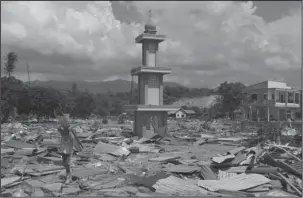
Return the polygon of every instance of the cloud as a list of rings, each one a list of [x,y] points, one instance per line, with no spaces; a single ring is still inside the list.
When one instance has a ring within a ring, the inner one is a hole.
[[[153,9],[153,18],[158,27],[159,33],[167,35],[168,40],[160,44],[159,59],[158,64],[173,68],[173,73],[167,79],[194,86],[212,86],[226,80],[243,80],[244,84],[273,77],[278,77],[284,72],[297,73],[301,66],[301,13],[299,8],[275,21],[268,23],[260,16],[255,15],[256,8],[252,2],[219,2],[215,1],[195,2],[154,2],[150,1],[116,2],[95,1],[91,2],[27,2],[17,1],[15,2],[1,2],[1,38],[2,55],[9,51],[14,51],[18,53],[20,61],[15,74],[24,77],[26,60],[31,65],[32,78],[51,80],[104,80],[121,78],[128,79],[130,68],[141,65],[141,46],[134,42],[135,37],[143,31],[144,23],[147,19],[147,13],[149,9]],[[285,79],[297,83],[300,79],[291,79]]]

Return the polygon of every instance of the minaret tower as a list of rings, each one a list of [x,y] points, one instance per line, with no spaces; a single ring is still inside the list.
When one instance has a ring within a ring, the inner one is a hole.
[[[125,111],[129,111],[134,112],[134,134],[141,137],[144,136],[150,136],[153,134],[146,134],[151,132],[153,128],[152,127],[151,122],[154,122],[155,127],[163,127],[167,125],[167,112],[176,110],[180,107],[175,107],[167,105],[163,105],[163,76],[167,74],[171,73],[171,69],[167,67],[158,66],[157,63],[158,48],[159,44],[165,40],[165,36],[157,34],[157,29],[155,24],[151,18],[151,11],[149,11],[149,18],[145,26],[145,32],[136,37],[135,42],[142,44],[142,65],[138,67],[133,68],[131,71],[132,79],[134,76],[138,76],[138,88],[139,98],[138,104],[131,104],[125,106]]]

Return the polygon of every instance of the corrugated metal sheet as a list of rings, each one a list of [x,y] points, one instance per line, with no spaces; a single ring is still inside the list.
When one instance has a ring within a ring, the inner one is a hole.
[[[269,179],[262,175],[256,174],[247,174],[243,173],[238,175],[224,179],[220,180],[200,180],[198,181],[198,185],[202,187],[211,191],[226,190],[232,191],[236,191],[243,190],[251,188],[264,184],[268,183],[271,181]]]
[[[203,164],[205,165],[201,165],[201,176],[202,176],[204,180],[216,180],[217,178],[217,177],[210,167],[210,165],[208,164]]]
[[[218,179],[220,180],[232,177],[237,175],[237,173],[232,172],[228,172],[219,170],[218,173]]]
[[[294,163],[290,165],[293,169],[297,170],[297,171],[302,173],[302,162],[299,162],[298,161],[294,162]]]
[[[163,179],[158,180],[154,186],[152,187],[156,189],[156,192],[168,195],[179,196],[193,196],[206,195],[207,191],[197,186],[197,181],[195,180],[184,180],[174,176],[170,176],[170,177]]]

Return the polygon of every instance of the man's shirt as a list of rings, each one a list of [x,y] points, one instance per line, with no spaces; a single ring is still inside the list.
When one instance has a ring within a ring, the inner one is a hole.
[[[65,154],[72,155],[73,153],[74,141],[75,143],[74,138],[74,136],[72,132],[70,130],[72,129],[68,128],[65,128],[61,127],[57,130],[60,132],[61,136],[61,146],[60,146],[63,153]]]

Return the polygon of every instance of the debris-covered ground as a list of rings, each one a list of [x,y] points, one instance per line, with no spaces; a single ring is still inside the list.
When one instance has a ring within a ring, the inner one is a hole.
[[[230,196],[246,196],[251,197],[263,195],[270,196],[302,196],[302,160],[301,156],[302,149],[301,134],[293,134],[286,141],[281,137],[281,144],[276,144],[277,139],[274,135],[269,138],[261,137],[257,129],[253,127],[244,129],[235,124],[222,121],[211,123],[202,123],[197,120],[191,120],[179,122],[169,121],[169,136],[162,139],[132,137],[131,125],[121,125],[103,126],[99,122],[74,120],[72,125],[85,148],[83,152],[75,154],[72,159],[72,181],[69,185],[64,184],[65,170],[61,165],[61,158],[57,151],[60,144],[60,138],[56,123],[18,123],[2,124],[1,129],[1,197],[12,196],[16,197],[31,196],[59,196],[68,195],[91,196],[155,196],[162,195],[185,196],[197,195]]]

